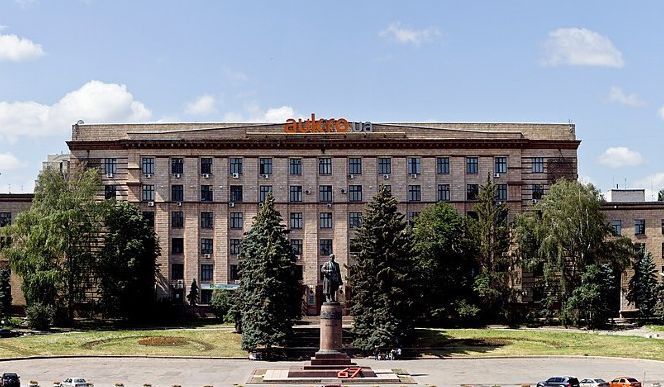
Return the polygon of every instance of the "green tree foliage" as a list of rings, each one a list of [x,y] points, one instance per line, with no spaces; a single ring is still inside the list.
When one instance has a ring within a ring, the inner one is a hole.
[[[274,198],[269,194],[253,221],[252,227],[243,240],[239,261],[239,269],[242,279],[238,292],[238,309],[241,313],[242,335],[242,348],[250,351],[260,347],[283,346],[291,332],[294,321],[300,317],[302,296],[296,270],[295,258],[287,238],[287,232],[280,213],[275,209]]]
[[[634,304],[639,308],[639,314],[644,317],[649,317],[654,314],[660,287],[657,277],[658,273],[651,254],[642,248],[633,264],[634,274],[630,280],[628,287],[627,300]]]
[[[215,289],[213,292],[210,306],[213,312],[217,318],[221,319],[225,322],[234,322],[234,317],[231,312],[233,304],[234,299],[233,295],[234,291],[225,289]]]
[[[354,318],[354,346],[365,351],[371,351],[375,348],[394,348],[403,346],[412,336],[414,324],[416,298],[420,297],[415,286],[418,281],[415,267],[417,262],[412,251],[412,240],[403,215],[398,212],[396,200],[385,187],[381,187],[364,212],[362,225],[358,228],[352,243],[352,248],[358,255],[349,270],[349,283],[353,290],[350,311]]]
[[[585,268],[585,272],[581,276],[581,284],[573,290],[570,298],[566,304],[561,316],[563,323],[570,323],[577,326],[586,326],[590,328],[598,328],[606,325],[607,319],[612,316],[613,310],[612,306],[613,300],[612,296],[617,290],[616,278],[611,267],[608,264],[600,265],[591,264]]]
[[[12,297],[11,290],[10,275],[11,273],[9,269],[0,269],[0,319],[8,318],[10,316],[11,312]]]
[[[26,308],[26,315],[29,326],[33,329],[44,331],[48,330],[53,323],[55,315],[55,311],[53,306],[44,304],[39,302],[35,302]]]
[[[112,201],[105,204],[104,213],[105,234],[103,247],[99,253],[96,267],[99,274],[98,283],[101,309],[106,316],[127,318],[131,320],[137,320],[145,318],[152,309],[155,301],[155,279],[157,272],[156,260],[160,251],[157,238],[152,228],[136,206],[127,202],[118,202]]]
[[[193,279],[191,284],[190,286],[190,290],[187,296],[188,303],[192,306],[196,306],[198,302],[199,292],[199,288],[195,279]]]
[[[417,216],[413,229],[414,252],[417,260],[415,267],[419,269],[419,283],[426,285],[423,290],[422,307],[424,311],[422,318],[425,322],[435,324],[465,322],[473,318],[478,314],[479,310],[475,304],[473,288],[473,273],[476,268],[474,258],[476,253],[473,242],[470,238],[465,220],[452,206],[446,203],[439,203],[427,207]]]
[[[662,190],[659,190],[658,195],[658,199],[656,200],[660,201],[664,201],[664,189],[660,189]]]

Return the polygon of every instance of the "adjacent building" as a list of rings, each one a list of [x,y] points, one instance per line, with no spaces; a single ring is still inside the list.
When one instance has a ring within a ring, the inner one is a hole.
[[[3,193],[0,196],[0,228],[11,224],[16,218],[19,213],[30,208],[34,194],[27,194],[23,193],[19,194]],[[19,307],[25,306],[25,299],[21,289],[21,281],[18,276],[12,275],[11,279],[12,297],[12,303]],[[0,256],[0,268],[7,268],[9,264],[7,260]],[[7,238],[0,235],[0,247],[4,246],[10,242]]]

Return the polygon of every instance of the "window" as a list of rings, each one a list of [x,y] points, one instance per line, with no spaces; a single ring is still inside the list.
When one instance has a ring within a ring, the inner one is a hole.
[[[497,189],[496,193],[497,195],[496,200],[502,202],[503,202],[507,201],[508,197],[508,188],[507,184],[498,184],[496,185]]]
[[[411,175],[417,175],[421,173],[421,159],[418,157],[408,157],[407,162],[407,173]]]
[[[295,275],[298,280],[302,281],[303,279],[303,265],[296,265],[295,268]]]
[[[200,246],[201,252],[201,254],[212,254],[213,250],[213,239],[209,238],[201,238],[200,242],[201,242]]]
[[[201,201],[205,202],[209,202],[213,201],[213,192],[212,185],[201,185]]]
[[[106,185],[104,186],[105,190],[105,199],[109,200],[110,199],[116,199],[116,186],[114,185]]]
[[[12,220],[12,216],[11,212],[0,212],[0,227],[11,225]]]
[[[349,212],[349,217],[348,224],[349,228],[357,228],[361,226],[362,218],[362,213],[360,212]]]
[[[332,186],[330,185],[323,185],[319,186],[319,202],[324,203],[331,203],[332,201]]]
[[[639,254],[641,255],[645,253],[645,243],[634,243],[635,251]]]
[[[261,203],[265,202],[266,198],[267,198],[268,194],[272,192],[272,186],[270,185],[261,185],[259,188],[259,202]]]
[[[240,278],[238,269],[238,265],[234,264],[231,264],[229,268],[229,274],[230,280],[235,281],[240,280]]]
[[[478,161],[479,163],[478,157],[466,157],[466,173],[469,174],[478,174]]]
[[[243,201],[243,187],[240,185],[232,185],[230,186],[229,195],[229,201],[232,202],[238,203]]]
[[[508,160],[506,156],[499,156],[494,158],[494,173],[501,173],[499,174],[507,173],[508,167]]]
[[[172,158],[171,161],[171,173],[174,174],[182,174],[183,172],[183,158]]]
[[[298,255],[302,255],[303,249],[303,240],[301,239],[290,239],[290,244],[293,254],[297,256]]]
[[[291,212],[290,215],[289,223],[289,228],[292,229],[301,229],[303,226],[303,217],[302,212]]]
[[[319,243],[320,249],[320,255],[327,256],[333,253],[332,244],[332,239],[320,239]]]
[[[171,250],[172,254],[183,254],[184,250],[184,242],[183,238],[172,238],[171,241]]]
[[[635,219],[635,235],[645,235],[645,219]]]
[[[184,224],[184,219],[183,212],[181,211],[175,211],[171,212],[171,228],[183,228]]]
[[[348,194],[349,202],[361,202],[362,200],[362,185],[349,185],[349,190]]]
[[[117,159],[115,158],[104,158],[103,164],[104,166],[104,172],[107,176],[116,174],[117,172]]]
[[[171,188],[171,201],[174,202],[183,202],[183,196],[184,198],[183,191],[183,185],[172,185]]]
[[[540,200],[543,196],[544,192],[543,188],[541,184],[533,184],[532,187],[532,199],[536,200]]]
[[[413,202],[421,201],[421,186],[419,185],[409,185],[408,188],[408,201]]]
[[[142,214],[143,218],[147,221],[148,225],[152,228],[154,228],[155,222],[155,212],[153,211],[143,211]]]
[[[201,212],[201,216],[200,218],[201,224],[201,228],[206,229],[212,229],[213,227],[213,213],[211,212]]]
[[[544,158],[542,157],[533,157],[532,160],[532,173],[544,173]]]
[[[391,158],[383,157],[379,158],[378,159],[378,174],[381,175],[387,175],[391,174]]]
[[[477,197],[479,192],[479,188],[478,184],[467,184],[467,200],[477,200]]]
[[[289,202],[293,203],[302,202],[302,186],[290,186],[289,197]]]
[[[300,158],[290,158],[289,161],[289,174],[292,175],[302,175],[302,159]]]
[[[209,157],[205,157],[200,159],[200,172],[202,175],[209,174],[207,175],[212,174],[212,167],[213,159]]]
[[[617,219],[619,220],[613,220],[611,221],[611,225],[613,229],[613,232],[617,235],[621,235],[622,233],[622,224],[621,220]]]
[[[357,157],[352,157],[348,159],[348,171],[349,175],[358,175],[362,174],[362,159]]]
[[[141,197],[142,201],[154,201],[154,185],[142,185],[142,187],[141,192],[142,190]]]
[[[447,202],[451,200],[450,197],[450,185],[448,184],[438,184],[437,197],[437,201],[442,201]]]
[[[154,158],[152,157],[143,157],[141,162],[143,175],[153,175],[154,173]]]
[[[241,212],[231,212],[230,215],[230,228],[233,229],[242,229],[243,227],[243,213]]]
[[[184,279],[184,264],[172,264],[171,267],[171,280],[180,280]]]
[[[661,222],[661,232],[664,236],[664,219],[662,219]],[[664,259],[664,254],[663,257]]]
[[[436,160],[436,173],[439,174],[449,174],[450,170],[449,157],[437,157]]]
[[[259,174],[262,175],[271,175],[272,173],[272,158],[260,158],[259,161]]]
[[[230,158],[229,162],[229,166],[230,168],[229,173],[232,175],[242,175],[243,163],[243,159],[241,158]]]
[[[210,304],[212,299],[213,291],[212,289],[201,289],[200,292],[200,304],[204,305],[208,305]]]
[[[319,175],[331,175],[332,173],[332,159],[330,158],[319,158]]]
[[[201,267],[201,282],[211,282],[213,278],[213,265],[209,264],[202,264]]]
[[[240,254],[242,240],[240,239],[230,239],[229,246],[229,251],[230,255],[236,255]]]
[[[319,225],[321,229],[325,229],[332,228],[332,213],[330,212],[321,212],[319,215]]]

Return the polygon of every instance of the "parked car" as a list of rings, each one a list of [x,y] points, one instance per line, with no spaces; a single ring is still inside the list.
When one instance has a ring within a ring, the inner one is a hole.
[[[609,387],[609,383],[604,380],[600,378],[584,378],[578,383],[580,383],[580,387]]]
[[[60,385],[60,387],[88,387],[88,383],[87,382],[84,378],[79,377],[75,377],[73,378],[69,378],[64,380]]]
[[[5,387],[20,387],[20,377],[15,373],[2,373],[2,378],[0,382],[0,386]]]
[[[537,383],[537,387],[580,387],[578,378],[567,376],[559,376],[557,377],[551,377],[545,381],[541,381]]]
[[[630,377],[617,377],[610,382],[610,387],[641,387],[642,385],[637,379]]]

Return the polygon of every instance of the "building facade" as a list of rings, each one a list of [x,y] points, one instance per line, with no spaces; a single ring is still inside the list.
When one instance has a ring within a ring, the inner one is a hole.
[[[191,124],[74,125],[69,145],[72,166],[78,163],[101,169],[104,189],[99,196],[137,203],[153,222],[161,244],[159,295],[181,302],[192,279],[196,279],[201,288],[201,303],[208,303],[213,289],[239,283],[238,255],[244,233],[250,228],[260,202],[271,192],[287,227],[305,290],[305,303],[309,313],[316,313],[322,300],[319,267],[334,252],[345,273],[353,254],[348,245],[354,230],[360,223],[364,206],[382,185],[386,185],[398,200],[400,211],[412,218],[426,205],[440,201],[449,202],[462,213],[471,213],[480,185],[490,178],[498,184],[499,198],[507,204],[511,214],[522,212],[542,197],[554,181],[562,177],[577,179],[577,141],[573,124],[479,123],[350,123],[345,120],[315,120],[312,114],[312,120],[274,124],[195,123]]]
[[[0,228],[12,224],[20,212],[24,211],[30,208],[34,194],[20,194],[2,193],[0,196]],[[11,275],[12,300],[12,304],[18,307],[25,307],[25,298],[21,290],[21,281],[19,276]],[[5,268],[9,266],[9,262],[0,255],[0,268]],[[5,246],[10,241],[0,235],[0,247]]]

